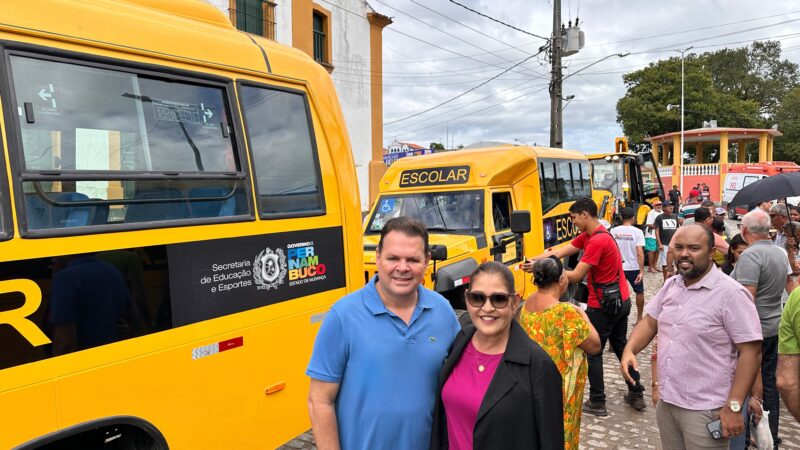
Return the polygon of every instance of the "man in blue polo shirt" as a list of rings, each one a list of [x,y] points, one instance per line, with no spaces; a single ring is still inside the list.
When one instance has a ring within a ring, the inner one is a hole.
[[[333,306],[321,326],[306,373],[311,379],[309,398],[310,416],[317,446],[320,450],[335,449],[393,449],[404,450],[427,449],[429,445],[438,374],[452,341],[460,328],[453,309],[441,295],[420,286],[430,258],[427,230],[421,222],[401,217],[389,220],[383,228],[376,253],[377,275],[363,288],[344,297]]]

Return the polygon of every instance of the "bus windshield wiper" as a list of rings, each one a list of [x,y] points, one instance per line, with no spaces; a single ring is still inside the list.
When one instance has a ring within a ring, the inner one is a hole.
[[[456,229],[452,229],[445,226],[436,226],[434,227],[426,227],[427,231],[430,232],[452,232]]]

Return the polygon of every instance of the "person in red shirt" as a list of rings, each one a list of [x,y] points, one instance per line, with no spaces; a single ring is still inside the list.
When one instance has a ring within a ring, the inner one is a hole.
[[[597,330],[600,336],[600,353],[588,356],[589,367],[590,399],[583,404],[583,412],[599,416],[608,416],[605,401],[602,352],[605,347],[606,341],[610,341],[611,348],[619,360],[627,342],[627,324],[631,306],[628,284],[623,271],[622,258],[616,243],[611,235],[599,221],[597,215],[598,211],[597,206],[591,198],[580,198],[569,209],[572,221],[581,233],[567,245],[534,257],[533,260],[553,255],[559,258],[565,258],[583,251],[580,261],[573,270],[565,272],[570,282],[574,283],[581,282],[586,275],[589,294],[586,312],[592,324]],[[644,389],[640,383],[632,384],[627,382],[628,390],[623,400],[638,411],[647,408],[643,396]],[[600,285],[618,286],[622,302],[619,308],[604,308],[600,301],[602,287]],[[532,272],[533,261],[526,261],[521,268],[527,272]],[[632,375],[632,379],[639,380],[638,372]]]

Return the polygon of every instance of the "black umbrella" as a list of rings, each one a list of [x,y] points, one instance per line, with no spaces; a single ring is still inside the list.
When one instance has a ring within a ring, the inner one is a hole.
[[[762,202],[777,199],[784,199],[788,197],[800,196],[800,172],[792,172],[790,173],[783,173],[767,177],[753,183],[741,189],[734,197],[729,204],[731,206],[748,206]],[[789,213],[788,204],[786,204],[787,212],[787,216]],[[790,226],[793,233],[794,235],[794,227]]]
[[[771,200],[797,196],[800,196],[800,172],[792,172],[790,173],[784,173],[764,178],[749,185],[741,189],[728,204],[732,206],[744,206]]]

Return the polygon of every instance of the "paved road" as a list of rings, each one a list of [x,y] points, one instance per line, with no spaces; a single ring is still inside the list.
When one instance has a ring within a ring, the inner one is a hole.
[[[628,390],[619,372],[618,362],[612,352],[607,350],[604,356],[604,366],[609,417],[601,418],[584,414],[581,429],[581,449],[661,449],[654,411],[650,403],[651,399],[649,387],[644,397],[648,403],[648,408],[641,412],[633,410],[623,402],[623,394]],[[784,439],[781,448],[800,450],[800,426],[783,407],[781,411],[780,436]],[[642,382],[646,387],[651,385],[650,346],[638,356],[642,377]],[[645,282],[645,300],[653,297],[662,284],[662,275],[646,273]],[[315,448],[311,434],[306,433],[284,445],[281,449],[299,449],[310,450]],[[636,316],[634,305],[629,321],[629,331],[633,328]]]

